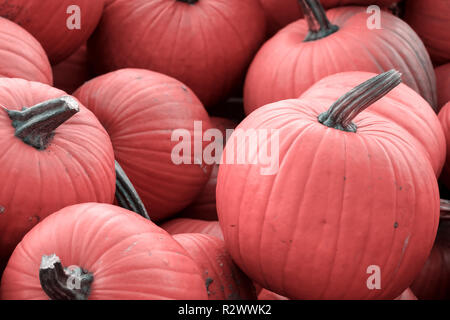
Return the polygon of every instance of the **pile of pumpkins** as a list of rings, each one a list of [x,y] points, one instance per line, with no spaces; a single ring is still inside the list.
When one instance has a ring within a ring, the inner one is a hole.
[[[0,299],[169,299],[254,300],[345,299],[450,299],[450,201],[450,124],[450,2],[446,0],[217,0],[0,0],[0,276]],[[260,150],[275,150],[276,168],[265,175]],[[239,139],[249,131],[267,133],[263,139]],[[181,162],[174,161],[174,152],[183,143]],[[236,152],[246,161],[223,161]],[[214,162],[202,156],[214,146]]]

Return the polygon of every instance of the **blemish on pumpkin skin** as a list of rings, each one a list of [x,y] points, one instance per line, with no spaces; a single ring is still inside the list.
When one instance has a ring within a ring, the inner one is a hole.
[[[5,208],[2,206],[0,206],[0,214],[3,214],[5,212]]]
[[[124,254],[130,251],[137,243],[138,242],[133,242],[130,246],[123,251],[123,255]]]
[[[208,277],[207,279],[206,277],[205,284],[208,295],[212,294],[211,293],[209,289],[209,287],[212,283],[214,281],[213,279]]]
[[[34,224],[36,224],[40,221],[40,217],[37,215],[33,215],[35,216],[31,216],[28,218],[28,222],[29,221]]]
[[[395,222],[394,224],[394,228],[398,228],[399,225],[398,222]]]

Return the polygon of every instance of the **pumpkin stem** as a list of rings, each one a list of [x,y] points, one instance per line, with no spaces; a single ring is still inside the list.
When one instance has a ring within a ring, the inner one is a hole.
[[[194,4],[198,2],[200,0],[176,0],[182,2],[189,4]]]
[[[303,41],[305,42],[317,40],[324,38],[334,33],[339,30],[338,26],[333,24],[329,21],[327,17],[324,9],[319,0],[299,0],[299,3],[302,9],[304,15],[307,21],[309,29],[309,33]]]
[[[19,138],[25,143],[32,146],[38,150],[42,150],[46,149],[54,135],[54,130],[79,111],[79,107],[77,101],[73,98],[69,96],[65,96],[58,98],[49,100],[38,104],[29,108],[24,107],[21,111],[5,109],[12,121],[12,125],[15,129],[15,136]]]
[[[450,201],[448,200],[441,199],[440,201],[440,205],[441,219],[444,220],[450,220]]]
[[[116,183],[116,187],[115,196],[118,204],[121,207],[134,212],[149,220],[150,218],[143,203],[133,185],[119,163],[115,160]]]
[[[319,115],[318,119],[320,123],[326,126],[344,131],[352,132],[356,132],[357,128],[355,124],[351,122],[358,114],[383,97],[389,92],[401,83],[401,73],[395,70],[391,70],[389,71],[374,77],[357,86],[337,100],[329,109],[329,110]]]
[[[42,288],[51,300],[87,300],[90,293],[91,285],[94,279],[93,274],[88,272],[77,266],[72,266],[68,268],[63,268],[59,257],[54,254],[47,256],[43,254],[39,271],[39,277]]]

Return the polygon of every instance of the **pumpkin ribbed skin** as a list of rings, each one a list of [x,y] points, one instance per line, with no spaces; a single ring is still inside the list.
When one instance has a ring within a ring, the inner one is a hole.
[[[450,102],[445,105],[441,109],[438,115],[439,120],[441,124],[444,134],[446,138],[446,147],[447,155],[450,155]],[[440,181],[444,183],[450,189],[450,157],[447,157],[440,177]]]
[[[104,0],[63,0],[53,1],[31,0],[0,0],[0,16],[4,17],[20,25],[34,36],[43,46],[52,64],[56,64],[67,58],[77,50],[88,38],[94,30],[100,19],[103,10]],[[70,29],[66,26],[68,18],[72,22],[70,18],[73,13],[67,13],[68,7],[76,4],[80,9],[80,29]]]
[[[447,64],[446,64],[436,68],[435,70],[437,85],[438,105],[439,107],[443,107],[447,102],[450,102],[450,63],[449,63]]]
[[[90,78],[90,74],[88,65],[87,54],[87,47],[84,45],[68,58],[60,63],[52,67],[53,76],[54,80],[54,87],[58,88],[70,94],[75,91]]]
[[[258,300],[290,300],[287,298],[282,296],[268,290],[263,288],[259,293],[257,297]]]
[[[40,43],[29,33],[18,25],[4,18],[0,18],[0,77],[22,78],[27,80],[41,82],[47,84],[52,85],[53,81],[50,64],[45,52]]]
[[[254,286],[248,277],[235,265],[227,251],[224,242],[216,237],[208,235],[196,233],[175,234],[173,237],[189,254],[199,267],[208,293],[209,300],[256,300],[256,294]]]
[[[396,124],[370,112],[362,112],[352,121],[359,127],[356,133],[342,131],[322,125],[317,119],[330,105],[306,99],[287,100],[265,106],[253,112],[237,127],[243,129],[273,129],[279,132],[279,171],[274,175],[261,175],[261,164],[233,164],[225,163],[220,166],[217,185],[217,209],[226,244],[233,259],[248,276],[265,288],[292,299],[394,299],[406,289],[419,272],[432,248],[439,220],[439,193],[434,172],[425,154],[415,147],[412,136]],[[381,273],[381,290],[368,290],[367,283],[369,276],[366,269],[372,265],[380,266]],[[247,159],[253,159],[257,150],[263,148],[262,142],[250,148],[247,141],[235,143],[244,148]],[[233,135],[228,141],[224,153],[225,158],[229,148],[233,148]],[[274,142],[275,137],[272,133],[263,143]],[[384,103],[383,98],[373,105]]]
[[[450,300],[450,221],[441,220],[436,240],[434,246],[428,259],[420,273],[415,279],[411,286],[412,290],[419,299],[424,300]]]
[[[66,206],[83,202],[92,202],[113,203],[115,188],[115,173],[113,149],[108,134],[91,112],[80,104],[80,111],[65,122],[54,131],[55,135],[45,150],[38,150],[15,137],[15,132],[7,113],[0,109],[0,151],[3,156],[0,174],[3,182],[0,187],[0,265],[6,262],[14,248],[28,231],[46,216]],[[2,78],[0,82],[0,104],[11,110],[21,110],[23,106],[30,107],[38,103],[66,95],[62,91],[40,83],[17,79]]]
[[[244,75],[245,70],[265,37],[265,20],[264,13],[257,0],[202,0],[193,4],[172,0],[156,0],[152,1],[142,0],[131,1],[127,0],[116,0],[106,6],[100,25],[88,44],[98,72],[102,73],[125,67],[148,69],[166,74],[180,80],[192,89],[206,107],[212,106],[227,96]]]
[[[382,29],[371,30],[366,27],[368,16],[364,7],[343,7],[327,10],[327,15],[331,23],[340,27],[338,31],[324,38],[315,41],[303,42],[308,33],[308,26],[305,19],[294,22],[283,29],[268,41],[264,45],[257,54],[251,65],[246,78],[244,96],[244,102],[246,114],[266,104],[289,98],[296,98],[316,82],[326,76],[336,73],[350,71],[364,71],[378,73],[394,68],[403,74],[403,82],[420,94],[435,108],[437,103],[436,92],[436,81],[430,58],[421,40],[407,24],[398,18],[387,12],[381,12]]]
[[[430,160],[437,177],[441,173],[446,157],[446,139],[438,118],[436,114],[425,100],[418,94],[404,84],[401,84],[385,96],[383,104],[376,104],[367,109],[367,112],[376,113],[376,114],[394,122],[402,127],[418,140],[429,156]],[[324,91],[326,96],[330,104],[341,96],[359,84],[373,77],[375,74],[364,72],[346,72],[329,76],[319,81],[302,94],[301,98],[310,99],[321,99]]]
[[[202,121],[203,132],[210,128],[209,116],[196,96],[182,83],[165,75],[142,69],[123,69],[94,78],[87,82],[73,94],[92,111],[110,134],[116,158],[130,179],[148,210],[151,218],[156,221],[169,217],[189,205],[201,191],[209,178],[211,171],[211,166],[204,164],[184,164],[176,165],[172,160],[172,152],[179,141],[171,141],[172,131],[185,128],[191,135],[191,153],[194,153],[194,121]]]
[[[89,203],[67,207],[50,216],[28,233],[17,247],[13,254],[3,275],[0,290],[0,299],[41,299],[49,299],[40,286],[38,273],[42,255],[57,254],[64,266],[77,265],[93,274],[94,278],[89,299],[94,300],[127,299],[208,299],[199,268],[187,253],[171,236],[151,222],[130,211],[111,205]]]
[[[217,220],[216,197],[216,187],[219,164],[214,164],[209,180],[197,198],[186,208],[180,213],[179,217],[206,220]],[[224,139],[221,143],[225,143],[227,129],[233,129],[237,126],[234,121],[218,117],[211,117],[210,119],[212,127],[221,131]]]
[[[411,1],[405,1],[405,8],[404,19],[417,33],[421,38],[425,44],[432,59],[435,64],[439,65],[450,61],[450,33],[448,32],[450,24],[450,2],[447,0],[415,0]]]
[[[395,300],[410,300],[408,301],[414,300],[418,300],[418,299],[410,288],[407,288],[401,295],[394,299]]]
[[[303,14],[301,8],[298,3],[298,0],[259,0],[266,13],[268,24],[268,28],[269,36],[290,23],[302,18],[303,18]],[[375,5],[384,6],[388,6],[396,2],[395,0],[320,0],[321,3],[325,9],[333,8],[341,6],[357,5],[364,6]]]
[[[222,240],[223,240],[223,236],[222,231],[220,225],[218,221],[209,221],[197,219],[181,218],[177,218],[166,222],[160,226],[169,233],[173,235],[185,233],[199,233],[214,236]]]

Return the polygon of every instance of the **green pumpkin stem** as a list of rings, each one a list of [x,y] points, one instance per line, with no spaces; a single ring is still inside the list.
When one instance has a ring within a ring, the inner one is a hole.
[[[115,196],[118,204],[121,207],[134,212],[149,220],[150,218],[143,203],[133,185],[119,163],[115,160],[116,184],[116,189]]]
[[[48,256],[42,255],[41,264],[39,271],[39,277],[41,286],[43,290],[51,300],[87,300],[89,296],[91,287],[94,277],[92,274],[77,266],[72,266],[69,268],[64,268],[58,256],[52,254]]]
[[[79,107],[77,101],[73,98],[69,96],[64,96],[59,98],[54,99],[43,102],[29,108],[24,108],[20,111],[14,110],[9,110],[5,108],[5,110],[12,121],[12,125],[15,129],[15,136],[19,138],[25,143],[32,146],[38,150],[42,150],[46,149],[54,135],[54,130],[70,118],[76,113],[79,112]]]
[[[356,132],[357,128],[355,124],[351,122],[358,114],[383,97],[389,92],[401,83],[401,73],[395,70],[392,70],[376,76],[368,80],[354,88],[337,100],[329,109],[329,110],[319,115],[318,119],[320,123],[326,126],[344,131],[352,132]]]
[[[309,28],[309,33],[303,41],[305,42],[318,40],[326,37],[334,33],[339,30],[338,26],[331,23],[328,19],[325,11],[319,0],[298,0],[301,7]]]

